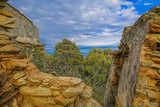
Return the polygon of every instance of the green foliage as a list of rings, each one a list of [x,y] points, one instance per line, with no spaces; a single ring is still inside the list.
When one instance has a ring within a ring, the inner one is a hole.
[[[31,46],[29,47],[27,47],[22,50],[22,52],[26,54],[28,58],[32,59],[32,61],[38,68],[39,70],[44,72],[54,74],[52,75],[57,75],[57,72],[56,74],[55,69],[53,65],[54,65],[55,61],[54,57],[55,58],[53,55],[49,55],[43,52],[39,47]]]
[[[112,50],[110,49],[92,49],[88,54],[86,57],[83,57],[78,47],[72,41],[65,39],[60,42],[57,43],[55,49],[55,54],[51,55],[43,54],[39,54],[41,53],[39,49],[34,48],[31,53],[32,53],[32,59],[33,61],[38,67],[41,71],[45,71],[46,72],[55,74],[55,72],[60,75],[67,76],[78,77],[82,79],[89,85],[93,88],[94,94],[93,96],[102,104],[105,91],[105,87],[111,62],[112,62]]]
[[[83,58],[82,54],[81,54],[79,49],[72,41],[65,39],[61,40],[63,41],[57,43],[55,49],[55,66],[56,70],[60,75],[81,77],[80,73],[82,70]]]
[[[100,102],[102,103],[103,102],[103,98],[105,91],[105,87],[108,74],[108,73],[110,66],[110,65],[112,61],[112,55],[111,57],[112,50],[110,49],[103,49],[105,50],[99,49],[92,49],[89,53],[85,59],[84,66],[85,64],[85,74],[86,74],[84,79],[85,79],[86,82],[90,85],[91,85],[95,93],[94,92],[94,97]]]

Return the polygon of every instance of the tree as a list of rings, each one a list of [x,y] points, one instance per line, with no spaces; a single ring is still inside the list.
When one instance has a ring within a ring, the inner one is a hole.
[[[85,69],[84,76],[86,77],[82,77],[87,81],[88,84],[92,86],[95,93],[94,92],[94,97],[100,102],[102,103],[103,101],[103,95],[105,91],[105,86],[107,78],[107,76],[112,60],[112,55],[111,57],[112,50],[110,49],[92,49],[86,57],[85,59],[84,66],[85,64]]]
[[[93,75],[97,72],[99,73],[103,73],[107,72],[108,68],[109,69],[111,61],[112,61],[111,50],[112,49],[103,49],[105,50],[99,49],[92,49],[89,53],[85,59],[86,71],[87,72],[91,75]]]
[[[81,72],[81,68],[83,67],[81,67],[83,63],[83,58],[82,54],[81,54],[79,49],[78,46],[75,45],[75,43],[67,39],[63,39],[62,41],[57,43],[55,49],[56,69],[57,73],[66,75],[71,76],[75,76],[79,77],[79,75],[80,77],[79,72]]]

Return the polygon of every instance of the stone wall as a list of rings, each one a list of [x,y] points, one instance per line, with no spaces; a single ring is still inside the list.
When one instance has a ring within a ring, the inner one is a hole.
[[[41,72],[31,61],[22,51],[17,44],[17,38],[13,38],[13,33],[10,32],[10,31],[18,28],[15,26],[16,20],[12,14],[6,10],[4,8],[9,5],[7,4],[1,0],[0,3],[0,107],[101,107],[101,106],[97,101],[92,98],[92,88],[86,85],[81,79],[72,77],[65,77],[53,76],[53,75]],[[25,40],[21,40],[21,44],[26,44],[26,38]]]
[[[109,77],[107,82],[105,98],[105,107],[160,107],[160,83],[159,85],[160,79],[160,56],[159,58],[160,52],[159,46],[160,40],[160,7],[156,7],[144,15],[143,15],[137,20],[133,26],[128,27],[124,30],[120,46],[118,51],[116,52],[114,60],[110,70]]]
[[[146,35],[145,41],[143,46],[142,49],[140,56],[141,56],[141,66],[139,70],[138,79],[136,86],[136,91],[135,96],[133,102],[133,106],[136,107],[159,107],[160,105],[160,70],[160,51],[158,51],[158,49],[157,44],[160,43],[160,34],[159,34],[150,33]]]
[[[13,15],[13,17],[15,21],[14,29],[9,29],[9,32],[13,34],[12,36],[18,37],[18,40],[26,38],[25,39],[25,41],[29,41],[33,43],[35,43],[39,41],[39,32],[37,27],[26,17],[19,11],[13,7],[9,4],[5,4],[7,5],[2,9],[5,10],[7,12],[12,13]]]

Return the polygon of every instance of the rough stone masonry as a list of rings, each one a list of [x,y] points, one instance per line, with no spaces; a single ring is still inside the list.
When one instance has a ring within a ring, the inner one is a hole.
[[[115,55],[115,57],[112,65],[110,71],[109,76],[106,87],[105,102],[104,107],[160,107],[160,7],[155,7],[148,12],[143,15],[136,21],[134,25],[129,27],[125,28],[123,34],[119,49]]]
[[[35,37],[37,39],[36,31],[30,31],[34,25],[33,25],[23,16],[18,12],[14,10],[5,2],[7,0],[0,0],[0,107],[102,107],[97,101],[92,98],[92,88],[86,85],[81,79],[72,77],[63,77],[55,76],[41,72],[37,68],[31,61],[21,50],[19,47],[19,41],[24,47],[27,44],[36,44],[36,45],[40,44],[36,41],[32,41],[31,37]],[[28,23],[24,29],[22,27],[26,22]],[[23,36],[19,34],[28,34]],[[29,31],[32,33],[27,32]],[[21,31],[23,32],[18,32]]]

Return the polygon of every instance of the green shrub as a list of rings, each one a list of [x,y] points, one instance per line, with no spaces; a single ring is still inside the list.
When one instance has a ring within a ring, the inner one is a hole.
[[[41,51],[39,48],[31,47],[33,48],[25,48],[24,52],[28,54],[26,55],[31,58],[34,64],[42,71],[56,75],[69,76],[81,78],[83,80],[89,85],[93,88],[93,93],[94,91],[93,97],[96,98],[102,105],[105,91],[105,87],[111,62],[112,62],[112,50],[110,49],[92,49],[88,54],[86,57],[83,57],[78,47],[72,42],[66,39],[65,39],[60,42],[57,43],[55,49],[55,54],[49,55],[44,53],[43,55]]]

